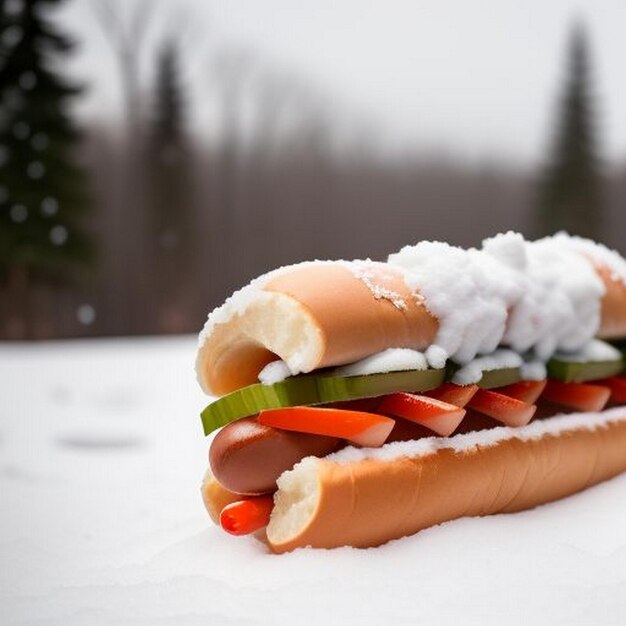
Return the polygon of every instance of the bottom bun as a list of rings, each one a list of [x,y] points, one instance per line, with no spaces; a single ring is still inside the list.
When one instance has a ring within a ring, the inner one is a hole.
[[[521,428],[497,428],[445,438],[432,438],[388,444],[378,449],[347,448],[321,459],[309,456],[279,478],[274,508],[267,531],[267,539],[273,551],[280,553],[307,546],[326,548],[349,546],[362,548],[376,546],[443,522],[463,517],[520,511],[570,495],[626,471],[626,407],[621,407],[598,413],[580,413],[546,419]]]
[[[244,499],[246,497],[234,493],[224,488],[215,478],[209,469],[205,474],[201,486],[201,493],[204,505],[210,517],[215,524],[220,525],[220,515],[224,507],[236,501]]]

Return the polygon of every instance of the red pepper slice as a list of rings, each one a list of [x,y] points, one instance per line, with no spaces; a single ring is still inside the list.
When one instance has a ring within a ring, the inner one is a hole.
[[[445,383],[435,389],[425,392],[425,395],[459,407],[464,407],[479,389],[478,385],[472,384],[463,386],[452,383]]]
[[[581,411],[597,412],[602,410],[608,402],[611,395],[611,388],[597,384],[579,383],[568,383],[552,380],[548,380],[545,390],[542,397],[547,400],[566,407]]]
[[[537,381],[521,381],[495,389],[497,392],[511,397],[529,404],[534,404],[538,399],[545,389],[547,382],[546,380],[541,380]]]
[[[536,410],[536,406],[522,401],[492,390],[479,389],[468,404],[469,407],[502,423],[508,426],[516,427],[525,425],[530,422]]]
[[[626,377],[613,377],[595,381],[593,384],[608,387],[611,391],[610,401],[617,404],[626,404]]]
[[[379,447],[385,442],[395,424],[394,420],[384,416],[367,412],[329,408],[299,406],[260,411],[258,422],[265,425],[281,429],[314,434],[332,436],[345,439],[362,446],[371,447]]]
[[[379,411],[383,413],[404,418],[422,425],[442,436],[449,436],[455,431],[465,415],[465,409],[459,407],[440,400],[422,395],[407,393],[396,393],[385,397],[379,407]]]

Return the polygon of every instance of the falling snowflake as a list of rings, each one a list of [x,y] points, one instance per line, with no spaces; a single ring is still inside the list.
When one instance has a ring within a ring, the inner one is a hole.
[[[19,43],[23,36],[23,31],[21,27],[14,25],[8,27],[2,34],[0,41],[2,45],[8,48],[12,48]]]
[[[65,244],[68,238],[68,232],[66,227],[62,225],[56,225],[50,230],[49,237],[51,242],[56,246],[61,246]]]
[[[13,133],[17,139],[25,139],[29,136],[30,132],[30,126],[26,123],[22,121],[18,121],[13,126]]]
[[[31,140],[31,144],[33,148],[37,151],[41,151],[45,150],[48,145],[49,141],[47,135],[43,133],[39,132],[34,134]]]
[[[19,77],[18,82],[21,88],[25,90],[30,90],[36,86],[37,80],[36,76],[33,71],[29,71],[22,73]]]
[[[11,207],[10,212],[10,217],[14,223],[23,223],[27,219],[28,215],[28,210],[23,204],[18,204]]]
[[[24,7],[24,3],[23,0],[6,0],[5,9],[5,13],[10,16],[16,16],[22,12]]]
[[[83,325],[88,326],[92,324],[95,320],[96,316],[96,312],[93,306],[85,303],[80,305],[77,310],[76,315],[79,322]]]
[[[41,210],[42,214],[49,217],[55,215],[58,211],[59,206],[58,202],[55,198],[51,197],[46,197],[42,200],[41,205]]]
[[[43,164],[39,161],[32,161],[27,167],[27,175],[31,178],[35,180],[39,179],[43,177],[45,173],[45,168]]]

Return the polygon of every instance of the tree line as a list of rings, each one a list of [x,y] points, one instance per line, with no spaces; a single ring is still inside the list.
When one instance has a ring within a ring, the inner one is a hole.
[[[275,266],[312,258],[382,257],[404,244],[424,238],[436,238],[471,246],[487,235],[511,228],[536,236],[561,229],[602,239],[617,247],[626,187],[626,172],[602,167],[595,135],[589,49],[582,24],[572,30],[565,81],[549,153],[539,173],[492,163],[471,167],[447,158],[409,156],[381,157],[376,143],[365,129],[344,140],[329,108],[302,81],[256,68],[248,54],[227,50],[213,60],[219,130],[213,142],[200,139],[188,120],[189,86],[182,75],[184,37],[178,27],[163,33],[153,59],[155,70],[147,106],[140,86],[138,61],[149,23],[148,3],[139,3],[130,13],[114,2],[95,2],[95,15],[117,59],[126,117],[121,129],[94,123],[79,130],[70,107],[88,85],[73,84],[58,61],[71,55],[74,43],[48,12],[63,0],[6,0],[0,10],[0,337],[14,339],[68,336],[195,332],[209,310],[247,280]]]

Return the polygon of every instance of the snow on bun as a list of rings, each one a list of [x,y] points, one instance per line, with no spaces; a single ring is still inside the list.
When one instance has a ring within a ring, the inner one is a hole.
[[[441,368],[449,357],[464,366],[502,346],[530,355],[528,372],[538,372],[553,353],[583,351],[594,337],[611,338],[626,336],[626,260],[599,244],[561,233],[530,243],[517,233],[508,232],[484,241],[481,249],[463,249],[439,242],[421,242],[390,255],[387,264],[370,261],[314,261],[281,268],[257,278],[212,312],[202,332],[196,364],[199,382],[207,393],[221,395],[258,381],[260,372],[265,383],[324,367],[351,364],[394,348],[422,351],[428,365]],[[379,366],[389,368],[394,361],[407,361],[408,353],[397,353],[374,359]],[[345,371],[374,371],[371,361]]]

